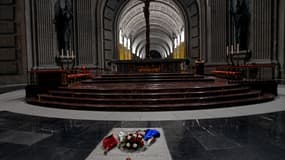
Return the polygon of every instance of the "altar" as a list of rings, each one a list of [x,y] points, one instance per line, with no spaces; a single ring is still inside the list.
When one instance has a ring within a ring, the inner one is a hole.
[[[111,67],[113,72],[124,73],[175,73],[183,71],[185,67],[185,59],[149,59],[145,60],[123,60],[125,61],[119,60],[111,61]]]

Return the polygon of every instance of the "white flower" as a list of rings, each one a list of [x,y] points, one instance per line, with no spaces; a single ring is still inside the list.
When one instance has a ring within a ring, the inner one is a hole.
[[[137,148],[138,146],[135,142],[133,145],[133,148]]]
[[[120,136],[119,139],[120,144],[121,143],[124,142],[125,138]]]
[[[124,136],[127,135],[123,132],[119,132],[119,136]]]
[[[129,140],[131,140],[132,137],[130,135],[126,138]]]
[[[129,148],[130,147],[130,143],[127,143],[126,146],[127,147]]]

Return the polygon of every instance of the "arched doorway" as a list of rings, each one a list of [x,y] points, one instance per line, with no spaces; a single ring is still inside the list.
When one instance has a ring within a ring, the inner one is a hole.
[[[150,53],[150,57],[153,59],[161,59],[162,57],[162,55],[159,51],[155,50],[151,50]],[[159,50],[159,49],[158,48],[158,50]]]
[[[157,50],[160,55],[163,59],[168,58],[181,59],[186,58],[185,49],[185,18],[183,14],[182,9],[172,0],[156,0],[150,2],[150,6],[149,10],[150,14],[150,50]],[[146,24],[144,14],[144,3],[139,0],[130,0],[120,11],[118,15],[116,29],[117,39],[118,59],[122,60],[139,59],[145,59],[146,57],[145,49],[146,45]]]

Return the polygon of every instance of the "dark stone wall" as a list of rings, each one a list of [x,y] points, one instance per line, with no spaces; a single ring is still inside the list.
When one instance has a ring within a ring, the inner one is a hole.
[[[277,12],[278,8],[278,0],[248,0],[249,6],[250,17],[249,32],[249,48],[252,52],[252,63],[276,63],[276,53],[277,55],[276,46],[277,38],[276,34],[278,34],[277,24],[278,22],[278,15],[274,12]],[[207,62],[218,64],[225,63],[226,56],[227,32],[227,26],[229,22],[227,20],[226,14],[230,14],[228,7],[229,0],[209,0],[209,11],[208,24],[210,27],[210,31],[208,36],[210,39],[208,57]]]
[[[54,18],[54,1],[48,0],[27,0],[26,5],[27,6],[26,10],[32,11],[27,14],[27,29],[29,33],[27,34],[28,44],[28,52],[30,52],[28,58],[28,62],[29,68],[52,68],[56,67],[55,60],[55,56],[60,54],[57,49],[55,26],[53,22]],[[97,12],[96,14],[98,0],[73,0],[73,15],[74,19],[72,28],[73,34],[71,42],[72,44],[71,48],[76,55],[77,59],[76,65],[90,65],[90,67],[96,66],[98,59],[97,55],[98,55],[97,47],[101,42],[101,40],[97,39],[97,34],[100,32],[96,32],[99,25],[96,20]]]
[[[0,0],[0,84],[13,83],[22,83],[26,81],[26,73],[28,69],[40,67],[41,68],[56,67],[54,58],[57,53],[55,32],[53,22],[54,14],[52,1],[48,0]],[[75,13],[73,44],[73,48],[77,55],[77,65],[86,65],[104,67],[109,60],[116,58],[116,37],[115,32],[116,28],[116,24],[115,20],[123,0],[73,0]],[[177,0],[185,13],[187,22],[187,56],[193,58],[197,57],[201,54],[209,64],[224,64],[226,52],[226,30],[227,22],[225,16],[227,12],[226,4],[227,0]],[[281,3],[281,0],[249,0],[250,6],[251,21],[250,28],[250,42],[249,47],[253,54],[253,61],[258,62],[271,62],[278,61],[282,69],[282,74],[284,74],[284,31],[284,19],[279,27],[275,24],[282,22],[278,19],[280,12],[276,15],[275,11],[282,11],[285,7],[278,9],[277,2]],[[281,30],[283,34],[278,34]]]
[[[116,20],[120,7],[126,1],[122,0],[81,0],[79,1],[73,0],[74,18],[74,24],[73,49],[77,55],[77,65],[86,65],[92,67],[106,67],[109,61],[117,58],[116,41]],[[26,22],[31,25],[28,28],[32,34],[28,35],[28,39],[32,42],[28,44],[30,47],[28,59],[29,63],[29,68],[55,67],[54,58],[57,54],[56,47],[56,38],[53,24],[51,23],[54,16],[53,9],[53,4],[51,1],[41,0],[30,0],[28,10],[31,10],[29,22]],[[190,32],[187,36],[188,43],[187,52],[189,57],[199,57],[201,39],[200,38],[200,30],[199,7],[196,0],[179,0],[180,6],[184,8],[185,16],[185,20],[190,22],[186,29],[186,30]]]
[[[0,0],[0,84],[8,84],[23,83],[26,81],[25,62],[26,53],[25,50],[25,24],[24,7],[23,0]]]
[[[187,57],[190,58],[196,59],[196,58],[200,57],[201,49],[201,43],[202,39],[201,35],[202,25],[201,27],[200,11],[201,7],[199,7],[198,2],[197,0],[183,0],[182,3],[182,4],[185,8],[186,12],[186,19],[189,23],[188,24],[188,35],[185,36],[188,37],[188,41],[186,41],[187,45],[189,46],[187,49]],[[201,1],[203,0],[199,0]]]

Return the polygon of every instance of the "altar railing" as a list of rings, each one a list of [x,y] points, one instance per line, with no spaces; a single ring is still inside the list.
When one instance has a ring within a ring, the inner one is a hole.
[[[231,82],[250,81],[248,82],[261,81],[274,80],[275,76],[275,64],[246,64],[248,65],[243,65],[233,66],[231,65],[219,66],[215,71],[211,72],[215,74],[218,76],[225,76],[222,78],[226,78]]]
[[[279,93],[278,92],[277,88],[278,84],[275,80],[275,64],[247,64],[249,65],[229,66],[231,65],[220,67],[219,66],[216,70],[212,72],[221,73],[219,74],[215,74],[218,76],[222,76],[222,78],[226,78],[227,79],[229,83],[237,83],[242,85],[249,86],[254,89],[260,90],[266,93],[271,93],[276,95]]]

